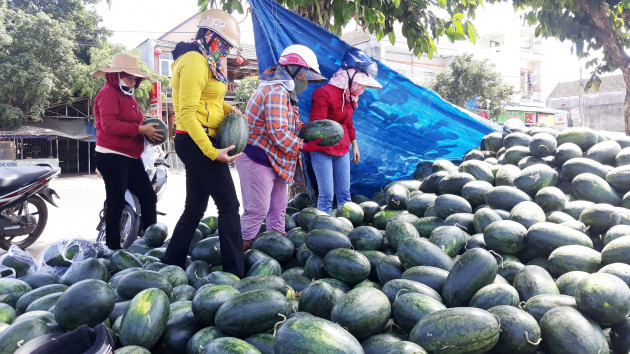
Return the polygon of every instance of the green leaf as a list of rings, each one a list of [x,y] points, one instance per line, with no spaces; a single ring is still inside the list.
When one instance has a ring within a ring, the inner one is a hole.
[[[392,1],[395,7],[396,8],[398,9],[400,7],[401,1],[402,0],[394,0]]]
[[[476,43],[477,37],[477,32],[472,22],[468,21],[466,25],[467,25],[467,32],[468,38],[473,44]]]
[[[447,5],[447,0],[438,0],[437,2],[439,7],[441,8],[445,8]]]
[[[396,41],[396,36],[394,32],[393,31],[388,34],[389,40],[391,44],[391,45],[395,45]]]

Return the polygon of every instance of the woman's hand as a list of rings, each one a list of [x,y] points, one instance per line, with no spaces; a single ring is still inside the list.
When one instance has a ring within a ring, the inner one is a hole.
[[[352,157],[353,155],[351,162],[355,164],[356,164],[359,162],[360,158],[360,154],[358,146],[359,145],[354,142],[353,141],[352,148]]]
[[[233,162],[234,161],[242,155],[242,153],[237,154],[233,156],[229,156],[228,153],[235,148],[235,144],[223,149],[219,149],[219,153],[216,159],[218,161],[225,163]]]
[[[155,141],[159,140],[163,138],[162,132],[164,132],[164,130],[163,129],[159,129],[155,128],[160,125],[157,123],[148,123],[150,124],[140,125],[138,128],[138,133],[146,136],[149,140],[154,141]]]
[[[244,117],[245,117],[243,113],[236,107],[235,106],[231,106],[230,109],[232,113],[236,113]]]

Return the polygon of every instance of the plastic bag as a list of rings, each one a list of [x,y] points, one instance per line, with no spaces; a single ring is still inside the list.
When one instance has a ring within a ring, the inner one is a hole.
[[[8,252],[0,256],[0,265],[14,269],[15,273],[15,277],[21,278],[39,269],[38,264],[29,252],[21,249],[17,245],[13,245],[9,248]]]
[[[0,279],[3,278],[16,278],[16,273],[14,269],[12,268],[1,265],[0,266]]]
[[[38,261],[42,270],[48,273],[59,276],[63,279],[65,275],[78,267],[78,265],[86,259],[98,257],[104,255],[104,247],[102,244],[82,239],[72,239],[70,240],[62,240],[52,244],[45,249],[39,256]]]

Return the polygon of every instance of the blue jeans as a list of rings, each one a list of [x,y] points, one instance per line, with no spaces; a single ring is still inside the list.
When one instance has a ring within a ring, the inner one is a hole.
[[[337,205],[350,201],[350,154],[349,152],[341,156],[336,156],[318,152],[311,152],[311,162],[317,181],[319,192],[318,197],[317,208],[328,213],[332,211],[332,205],[333,197],[336,196],[337,201]]]

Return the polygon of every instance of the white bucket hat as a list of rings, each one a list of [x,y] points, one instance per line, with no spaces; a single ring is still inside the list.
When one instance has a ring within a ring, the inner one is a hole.
[[[136,76],[141,79],[147,79],[151,81],[156,81],[155,79],[148,75],[142,72],[139,67],[138,60],[136,57],[129,54],[124,53],[120,53],[113,56],[111,64],[105,66],[101,68],[95,72],[91,74],[94,77],[103,76],[107,73],[117,73],[124,72],[130,75]]]

